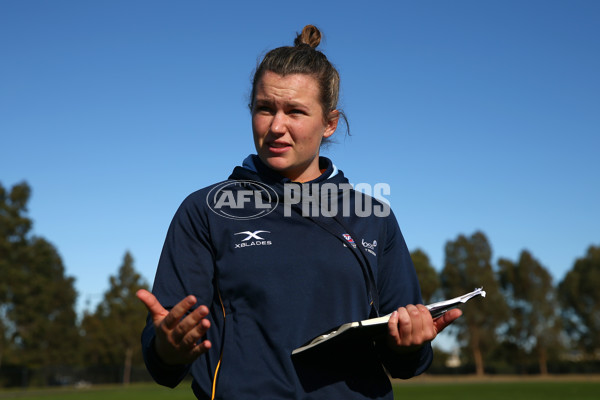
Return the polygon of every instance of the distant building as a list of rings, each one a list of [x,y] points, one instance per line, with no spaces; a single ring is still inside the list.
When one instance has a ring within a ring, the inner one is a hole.
[[[445,363],[445,366],[449,368],[455,368],[460,367],[461,363],[459,355],[459,350],[458,348],[454,348],[451,355],[448,357]]]

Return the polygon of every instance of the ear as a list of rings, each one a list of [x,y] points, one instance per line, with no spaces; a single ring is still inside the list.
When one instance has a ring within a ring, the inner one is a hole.
[[[323,136],[325,138],[327,138],[331,136],[336,131],[339,120],[339,112],[338,110],[334,110],[329,113],[329,114],[325,129]]]

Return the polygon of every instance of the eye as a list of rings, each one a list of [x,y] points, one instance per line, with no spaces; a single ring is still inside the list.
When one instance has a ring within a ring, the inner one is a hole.
[[[292,109],[291,111],[290,109],[290,114],[299,114],[301,115],[306,113],[302,110],[298,109]]]
[[[254,108],[254,112],[259,113],[270,113],[271,111],[270,107],[266,105],[256,105]]]

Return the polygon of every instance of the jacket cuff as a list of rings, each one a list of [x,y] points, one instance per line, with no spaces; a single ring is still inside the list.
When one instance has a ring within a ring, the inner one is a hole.
[[[185,377],[188,373],[191,365],[170,365],[163,362],[156,352],[154,343],[155,341],[155,336],[153,327],[145,330],[142,337],[142,344],[144,360],[148,371],[152,377],[158,384],[172,388],[176,387]]]
[[[382,363],[392,378],[408,379],[421,374],[427,370],[431,364],[433,359],[433,351],[430,343],[426,343],[418,350],[412,353],[400,354],[396,353],[391,350],[383,343],[377,343],[376,348]]]

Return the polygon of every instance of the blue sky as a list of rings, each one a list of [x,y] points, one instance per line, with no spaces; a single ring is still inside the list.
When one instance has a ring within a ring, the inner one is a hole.
[[[389,199],[411,250],[422,248],[439,271],[444,263],[444,244],[462,234],[484,231],[492,246],[495,256],[516,260],[521,250],[528,249],[559,281],[591,244],[600,245],[600,2],[576,0],[476,1],[311,2],[97,1],[4,1],[0,3],[0,182],[6,188],[24,180],[34,188],[29,207],[35,234],[45,237],[59,249],[68,274],[75,277],[81,307],[98,302],[128,249],[133,254],[136,269],[151,283],[169,221],[182,199],[193,191],[226,178],[235,165],[254,151],[247,105],[251,74],[260,55],[272,48],[291,44],[295,35],[307,22],[317,25],[325,35],[321,48],[338,68],[342,78],[341,107],[350,119],[351,137],[338,130],[336,143],[325,152],[354,183],[388,183],[392,190]]]

